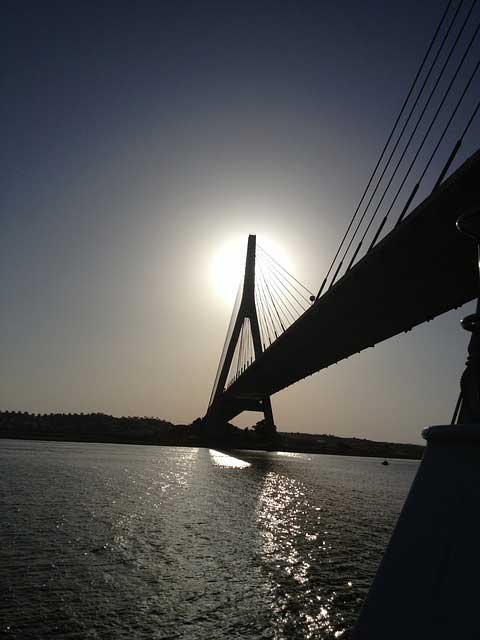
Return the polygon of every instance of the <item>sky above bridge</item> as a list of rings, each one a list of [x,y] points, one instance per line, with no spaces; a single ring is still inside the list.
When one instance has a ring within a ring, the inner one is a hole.
[[[1,315],[0,409],[39,412],[103,412],[118,415],[151,415],[186,423],[205,413],[242,268],[249,232],[313,291],[318,289],[444,8],[437,1],[255,2],[7,2],[2,3],[2,194],[0,247],[2,311]],[[279,429],[417,442],[422,427],[449,421],[456,401],[468,337],[458,324],[470,305],[349,359],[273,397],[273,409]],[[239,420],[242,425],[255,423],[256,413]]]

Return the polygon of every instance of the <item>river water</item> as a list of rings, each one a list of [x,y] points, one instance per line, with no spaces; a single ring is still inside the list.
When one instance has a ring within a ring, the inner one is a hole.
[[[249,639],[345,638],[356,617],[417,469],[418,462],[394,460],[386,467],[377,459],[251,451],[222,453],[209,449],[1,440],[0,451],[0,636],[24,640],[44,638],[119,639]]]

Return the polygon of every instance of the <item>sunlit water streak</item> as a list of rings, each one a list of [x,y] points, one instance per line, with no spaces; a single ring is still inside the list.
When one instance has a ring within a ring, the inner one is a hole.
[[[222,638],[339,638],[351,626],[380,558],[418,464],[394,460],[386,469],[378,460],[309,455],[256,452],[224,452],[202,449],[90,444],[2,441],[0,455],[0,536],[0,635],[20,640],[38,638],[182,638],[195,640]]]
[[[217,451],[209,448],[209,452],[212,460],[212,465],[230,468],[246,468],[250,466],[250,463],[222,452]]]

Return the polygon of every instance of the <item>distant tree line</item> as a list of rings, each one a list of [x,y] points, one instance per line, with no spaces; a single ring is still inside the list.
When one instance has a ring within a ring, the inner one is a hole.
[[[178,435],[177,430],[182,428],[162,419],[151,417],[116,417],[100,413],[66,413],[32,414],[27,412],[13,411],[2,411],[0,415],[0,437],[23,438],[39,438],[67,440],[71,439],[88,440],[162,443],[167,440],[175,440]]]
[[[1,411],[0,416],[0,438],[104,442],[182,446],[203,446],[223,449],[266,449],[271,450],[389,458],[410,458],[417,459],[422,456],[424,448],[420,445],[379,442],[356,438],[343,438],[329,434],[317,434],[276,432],[261,420],[250,428],[240,429],[231,424],[208,425],[198,418],[188,425],[177,425],[156,417],[116,417],[100,413],[61,413],[39,414],[17,411]]]

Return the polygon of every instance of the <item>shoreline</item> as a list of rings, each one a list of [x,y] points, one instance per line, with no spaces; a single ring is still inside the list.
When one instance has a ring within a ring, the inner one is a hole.
[[[73,437],[57,435],[11,434],[0,434],[0,440],[11,440],[45,442],[53,442],[86,444],[117,444],[143,446],[176,447],[190,447],[207,448],[228,451],[242,450],[251,451],[265,451],[273,453],[293,453],[321,455],[332,455],[352,457],[362,457],[379,459],[400,460],[420,460],[422,456],[424,447],[420,445],[405,445],[393,443],[384,443],[393,448],[389,451],[370,451],[366,448],[361,450],[352,449],[340,451],[324,450],[320,448],[298,447],[292,446],[288,447],[262,446],[262,443],[231,446],[227,446],[223,443],[206,442],[178,443],[164,443],[156,441],[142,441],[134,439],[119,438],[113,439],[86,437]],[[417,455],[408,455],[392,449],[405,446],[421,448]],[[365,441],[376,443],[375,441]]]
[[[225,449],[264,450],[297,453],[308,453],[406,459],[421,459],[424,449],[422,445],[402,443],[382,442],[353,437],[349,438],[326,434],[314,434],[295,432],[266,432],[259,427],[260,423],[250,428],[241,429],[229,423],[218,425],[213,428],[198,418],[188,425],[177,425],[155,417],[115,417],[101,413],[79,414],[32,414],[25,412],[5,412],[0,412],[0,438],[70,442],[83,442],[164,446],[183,446]]]

